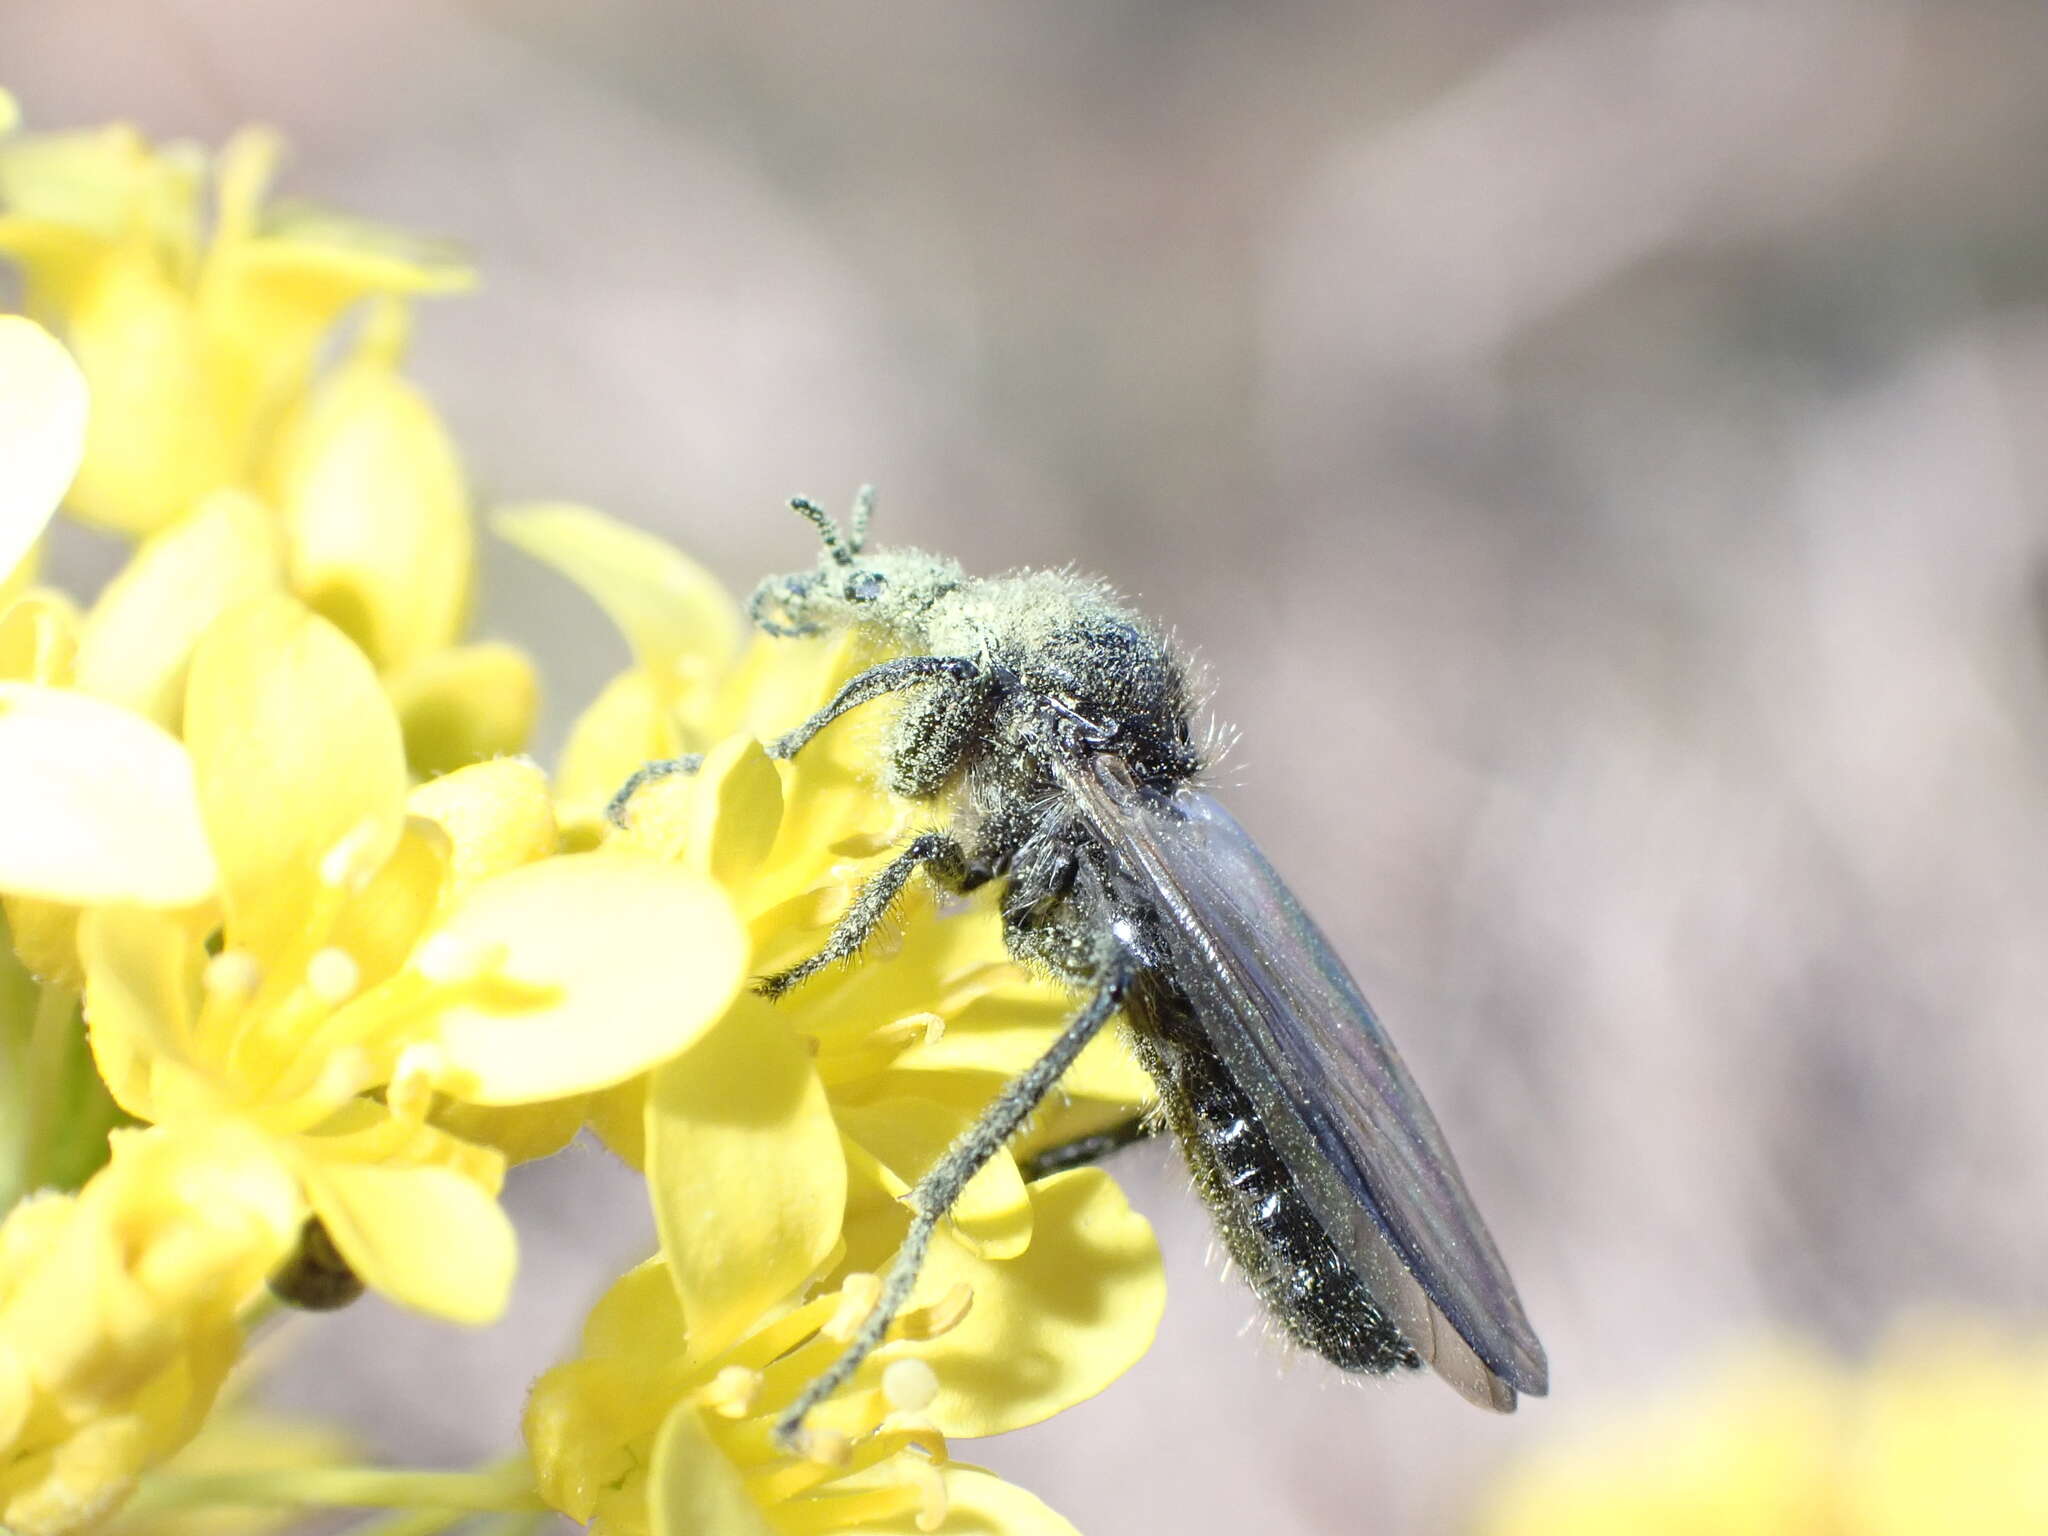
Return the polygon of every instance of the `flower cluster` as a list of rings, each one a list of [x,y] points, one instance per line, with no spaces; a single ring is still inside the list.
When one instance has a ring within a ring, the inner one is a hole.
[[[1476,1528],[1484,1536],[1629,1536],[1652,1531],[1698,1536],[1915,1536],[1936,1531],[1963,1536],[1997,1536],[2048,1529],[2048,1346],[1975,1323],[1922,1320],[1897,1330],[1865,1368],[1849,1369],[1811,1346],[1780,1340],[1745,1346],[1694,1387],[1527,1458],[1501,1481]]]
[[[747,643],[733,601],[683,554],[589,510],[552,505],[501,513],[497,529],[595,598],[622,631],[633,662],[581,715],[553,777],[522,756],[536,705],[535,669],[517,649],[466,637],[476,527],[461,463],[432,405],[401,371],[412,303],[468,284],[465,265],[422,241],[268,198],[277,145],[248,133],[217,154],[152,145],[128,128],[24,138],[0,95],[0,251],[19,264],[27,314],[0,319],[0,1155],[0,1524],[25,1536],[122,1528],[215,1504],[419,1506],[406,1529],[429,1531],[478,1509],[560,1512],[617,1532],[1067,1531],[1036,1499],[950,1457],[949,1441],[1029,1424],[1105,1387],[1147,1347],[1164,1298],[1150,1229],[1093,1169],[1029,1183],[1006,1151],[972,1182],[883,1350],[815,1413],[806,1456],[778,1451],[768,1426],[866,1314],[907,1217],[899,1198],[1059,1027],[1070,1000],[1008,960],[991,904],[909,897],[895,944],[770,1006],[746,982],[808,954],[918,813],[874,787],[865,725],[837,724],[795,762],[772,761],[758,743],[811,712],[862,659],[856,641]],[[535,1386],[523,1451],[492,1469],[434,1474],[348,1466],[341,1443],[221,1407],[248,1335],[277,1303],[335,1304],[365,1286],[423,1314],[477,1324],[500,1312],[518,1255],[498,1194],[509,1166],[560,1149],[587,1125],[646,1176],[661,1252],[617,1281],[592,1314],[579,1353]],[[135,541],[125,565],[88,604],[36,583],[38,540],[56,508]],[[1033,1137],[1079,1136],[1127,1117],[1149,1090],[1118,1042],[1087,1052]],[[618,830],[602,807],[644,760],[702,751],[701,771],[649,783]]]

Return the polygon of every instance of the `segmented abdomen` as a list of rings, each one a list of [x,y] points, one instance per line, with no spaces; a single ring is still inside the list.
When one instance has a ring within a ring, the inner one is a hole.
[[[1147,977],[1135,987],[1127,1005],[1134,1048],[1160,1091],[1162,1109],[1228,1250],[1261,1301],[1292,1338],[1344,1370],[1377,1374],[1419,1366],[1420,1360],[1378,1306],[1360,1277],[1345,1264],[1295,1185],[1247,1099],[1202,1040],[1183,1000]]]

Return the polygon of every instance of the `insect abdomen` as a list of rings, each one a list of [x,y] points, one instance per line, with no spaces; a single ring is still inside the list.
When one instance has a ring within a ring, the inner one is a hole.
[[[1227,1248],[1262,1303],[1293,1339],[1344,1370],[1379,1374],[1421,1363],[1355,1272],[1345,1264],[1297,1188],[1246,1097],[1196,1035],[1184,1002],[1155,987],[1142,989],[1130,1004],[1133,1045],[1159,1090],[1163,1112]]]

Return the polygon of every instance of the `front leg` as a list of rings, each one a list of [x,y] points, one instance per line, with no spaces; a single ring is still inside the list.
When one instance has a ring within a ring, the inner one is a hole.
[[[929,681],[970,682],[980,674],[975,662],[963,656],[916,656],[893,659],[869,668],[850,679],[824,708],[783,736],[767,744],[767,753],[774,758],[791,758],[828,725],[848,711],[885,694]]]
[[[911,877],[922,866],[942,885],[951,890],[967,890],[987,878],[986,873],[972,869],[960,844],[942,833],[928,832],[916,836],[895,858],[869,878],[845,913],[838,919],[821,950],[803,961],[756,981],[755,990],[773,1000],[832,964],[852,958],[865,946]]]

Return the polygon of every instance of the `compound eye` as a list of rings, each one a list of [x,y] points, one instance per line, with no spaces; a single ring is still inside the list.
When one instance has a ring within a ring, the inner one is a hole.
[[[886,589],[886,580],[880,573],[864,572],[849,579],[844,588],[844,593],[847,600],[858,603],[868,603],[878,600]]]

